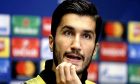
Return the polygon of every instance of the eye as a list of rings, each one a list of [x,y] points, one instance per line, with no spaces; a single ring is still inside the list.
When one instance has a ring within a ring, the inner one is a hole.
[[[84,35],[83,33],[83,38],[86,39],[92,39],[92,36],[90,34],[86,33]]]
[[[68,30],[66,31],[65,31],[62,33],[66,36],[72,36],[72,31]]]

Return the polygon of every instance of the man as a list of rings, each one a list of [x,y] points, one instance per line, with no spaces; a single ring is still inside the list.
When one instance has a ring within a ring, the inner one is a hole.
[[[51,34],[49,37],[49,43],[50,49],[53,53],[53,60],[46,61],[45,68],[45,70],[41,72],[38,76],[30,80],[26,81],[26,84],[95,84],[87,79],[87,68],[88,68],[93,56],[96,52],[96,48],[98,45],[97,41],[98,43],[99,34],[101,30],[101,19],[97,13],[97,11],[95,7],[92,3],[85,0],[67,0],[63,2],[55,9],[55,10],[52,17]]]

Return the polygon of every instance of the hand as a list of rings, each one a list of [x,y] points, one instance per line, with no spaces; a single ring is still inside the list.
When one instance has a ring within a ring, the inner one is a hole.
[[[82,84],[77,74],[76,73],[76,69],[75,65],[73,65],[70,63],[64,62],[60,64],[56,67],[56,80],[57,84]]]

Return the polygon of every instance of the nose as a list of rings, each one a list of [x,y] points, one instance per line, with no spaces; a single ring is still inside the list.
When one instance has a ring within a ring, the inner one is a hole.
[[[72,51],[73,50],[77,50],[80,51],[81,49],[81,45],[80,38],[81,37],[77,36],[73,39],[71,46]]]

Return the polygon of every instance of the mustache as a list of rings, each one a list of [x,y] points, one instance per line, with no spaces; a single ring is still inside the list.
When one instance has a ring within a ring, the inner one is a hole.
[[[71,51],[67,51],[64,53],[64,57],[65,56],[69,54],[74,54],[83,59],[82,60],[86,59],[85,58],[84,55],[79,52],[80,51],[73,50]]]

